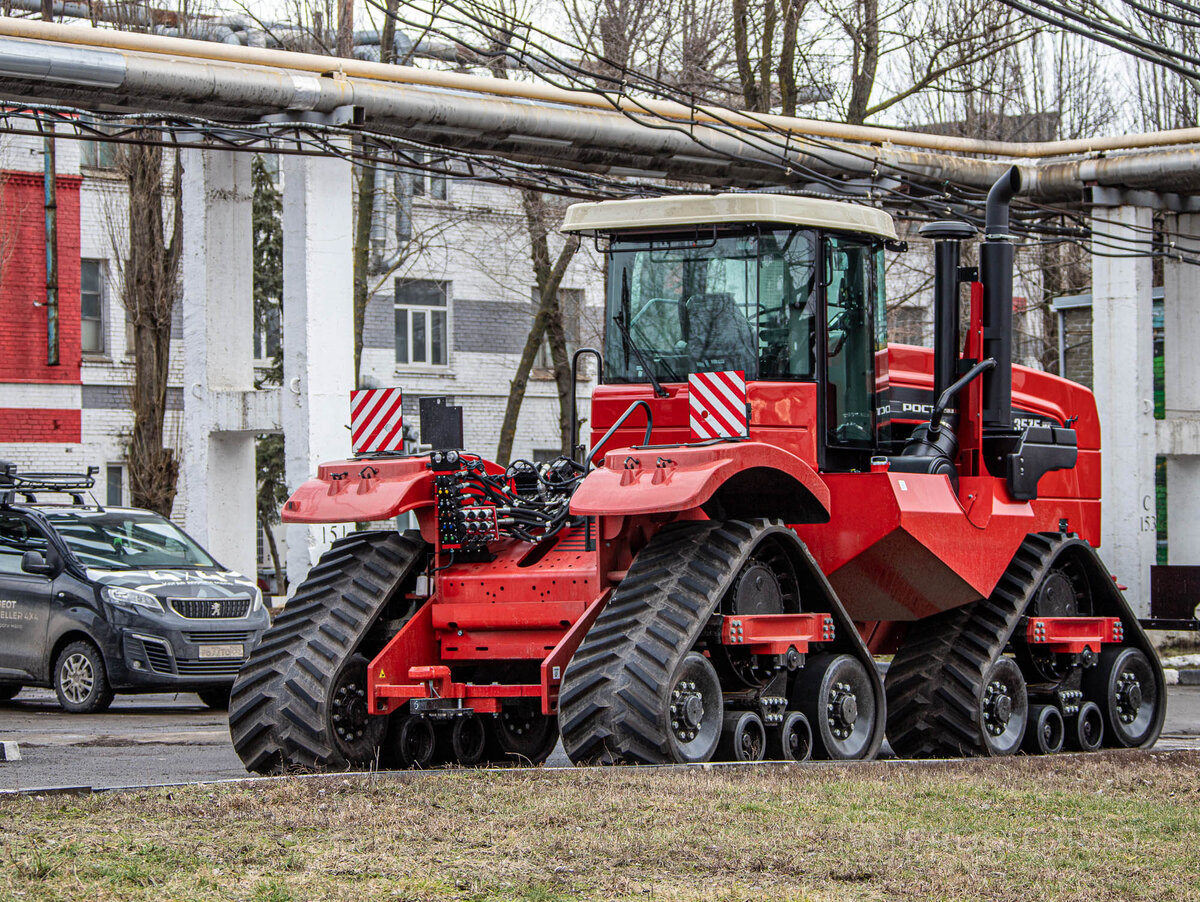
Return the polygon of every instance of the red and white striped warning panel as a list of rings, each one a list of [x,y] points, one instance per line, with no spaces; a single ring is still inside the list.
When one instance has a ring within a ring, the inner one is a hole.
[[[351,417],[352,449],[355,454],[403,450],[402,391],[398,388],[355,390],[351,392]]]
[[[695,440],[748,436],[747,399],[744,371],[723,371],[711,373],[697,373],[689,375],[689,405],[691,437]]]

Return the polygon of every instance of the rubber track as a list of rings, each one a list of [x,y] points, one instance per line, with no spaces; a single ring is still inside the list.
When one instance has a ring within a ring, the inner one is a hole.
[[[566,752],[575,763],[663,763],[668,761],[668,728],[663,713],[669,705],[670,679],[681,659],[692,649],[730,583],[764,532],[779,525],[770,520],[676,523],[658,533],[639,554],[574,655],[562,679],[559,703],[559,724]]]
[[[989,597],[912,624],[888,671],[885,683],[888,710],[887,737],[896,755],[907,758],[985,756],[989,753],[977,718],[986,670],[1002,652],[1032,596],[1067,538],[1056,534],[1031,534],[1024,540],[1002,578]]]
[[[348,766],[328,730],[327,694],[342,663],[353,654],[380,613],[424,555],[425,545],[417,538],[392,532],[359,532],[338,540],[325,552],[250,655],[233,685],[229,708],[229,726],[234,747],[248,770],[259,773],[276,773],[296,769],[342,768]]]

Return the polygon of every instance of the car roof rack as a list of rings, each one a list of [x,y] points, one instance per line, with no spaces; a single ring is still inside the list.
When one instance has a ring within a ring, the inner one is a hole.
[[[85,474],[53,472],[25,473],[18,474],[16,465],[7,461],[0,461],[0,506],[11,505],[19,494],[29,503],[37,503],[36,494],[70,494],[73,505],[85,506],[84,494],[94,487],[99,468],[95,466],[89,466]]]

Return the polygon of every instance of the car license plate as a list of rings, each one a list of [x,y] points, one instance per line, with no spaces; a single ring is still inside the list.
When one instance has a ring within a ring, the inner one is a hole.
[[[199,657],[202,659],[219,658],[242,658],[244,655],[244,646],[240,644],[234,644],[230,645],[203,645],[199,646]]]

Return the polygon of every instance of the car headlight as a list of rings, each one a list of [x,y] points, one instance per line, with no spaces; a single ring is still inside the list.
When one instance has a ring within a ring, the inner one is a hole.
[[[264,608],[264,598],[261,589],[256,586],[253,590],[252,602],[250,609],[250,613],[256,612]]]
[[[140,590],[118,587],[103,587],[102,592],[102,597],[116,608],[135,613],[141,610],[152,610],[162,612],[163,608],[159,600],[151,594]]]

